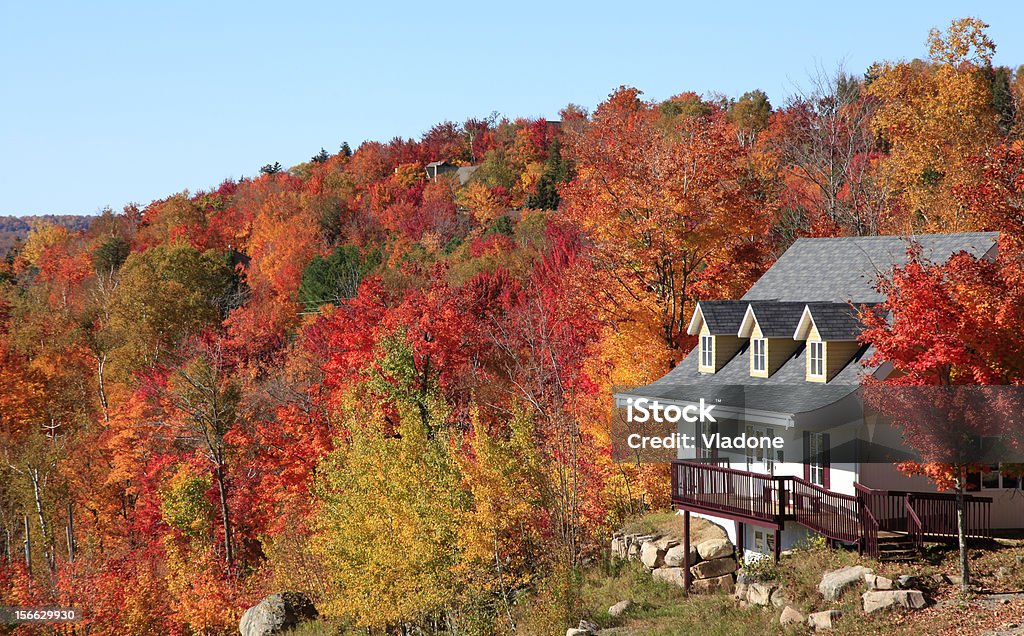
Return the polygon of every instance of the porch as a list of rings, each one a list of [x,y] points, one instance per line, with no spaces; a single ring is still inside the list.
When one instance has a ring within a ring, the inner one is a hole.
[[[955,542],[957,537],[956,498],[954,494],[871,489],[855,483],[856,496],[835,492],[796,476],[776,476],[735,469],[710,463],[688,460],[672,461],[672,503],[687,514],[694,512],[726,518],[740,523],[739,548],[742,552],[742,524],[749,524],[775,531],[774,556],[778,562],[781,549],[780,533],[787,522],[794,522],[830,539],[857,546],[859,551],[877,559],[905,557],[923,547],[925,542]],[[991,538],[991,498],[964,495],[966,531],[969,538]]]

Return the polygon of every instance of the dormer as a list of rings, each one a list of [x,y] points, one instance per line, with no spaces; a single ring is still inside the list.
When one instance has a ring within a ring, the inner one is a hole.
[[[853,360],[862,346],[858,339],[862,326],[858,316],[860,309],[848,303],[819,302],[806,304],[793,335],[795,341],[806,342],[805,377],[807,381],[825,383],[829,381]],[[875,304],[861,306],[871,308]]]
[[[749,368],[751,377],[768,378],[780,368],[793,354],[801,344],[792,338],[793,331],[799,321],[804,304],[799,303],[772,301],[754,301],[749,303],[737,333],[738,338],[749,341]]]
[[[736,334],[747,303],[740,301],[702,301],[697,304],[687,330],[688,335],[699,336],[697,352],[698,358],[698,371],[707,374],[716,373],[738,353],[746,342]]]

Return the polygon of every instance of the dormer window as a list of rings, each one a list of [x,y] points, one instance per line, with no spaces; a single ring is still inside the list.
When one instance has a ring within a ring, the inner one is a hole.
[[[712,372],[715,370],[714,357],[714,336],[710,335],[702,335],[700,338],[700,366],[701,370]]]
[[[821,341],[810,341],[807,346],[808,356],[808,376],[812,378],[823,379],[825,376],[825,343]]]
[[[752,371],[758,373],[763,373],[767,372],[767,339],[763,338],[753,338],[751,341]]]

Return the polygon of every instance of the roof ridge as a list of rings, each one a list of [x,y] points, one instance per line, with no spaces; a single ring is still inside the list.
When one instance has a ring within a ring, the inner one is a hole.
[[[874,235],[845,236],[827,237],[799,237],[793,242],[823,242],[827,241],[834,242],[846,241],[851,242],[858,242],[874,240],[891,239],[910,239],[944,237],[960,237],[973,236],[982,237],[999,236],[999,231],[977,231],[972,232],[936,233],[914,234]]]

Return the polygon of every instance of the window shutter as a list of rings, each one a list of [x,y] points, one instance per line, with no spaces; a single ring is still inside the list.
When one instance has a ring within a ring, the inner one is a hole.
[[[810,431],[803,431],[803,452],[804,456],[803,461],[803,478],[808,481],[810,480]]]
[[[822,460],[823,471],[822,484],[824,488],[829,489],[830,487],[830,436],[827,432],[822,435],[822,443],[823,447],[822,452],[823,455]]]

